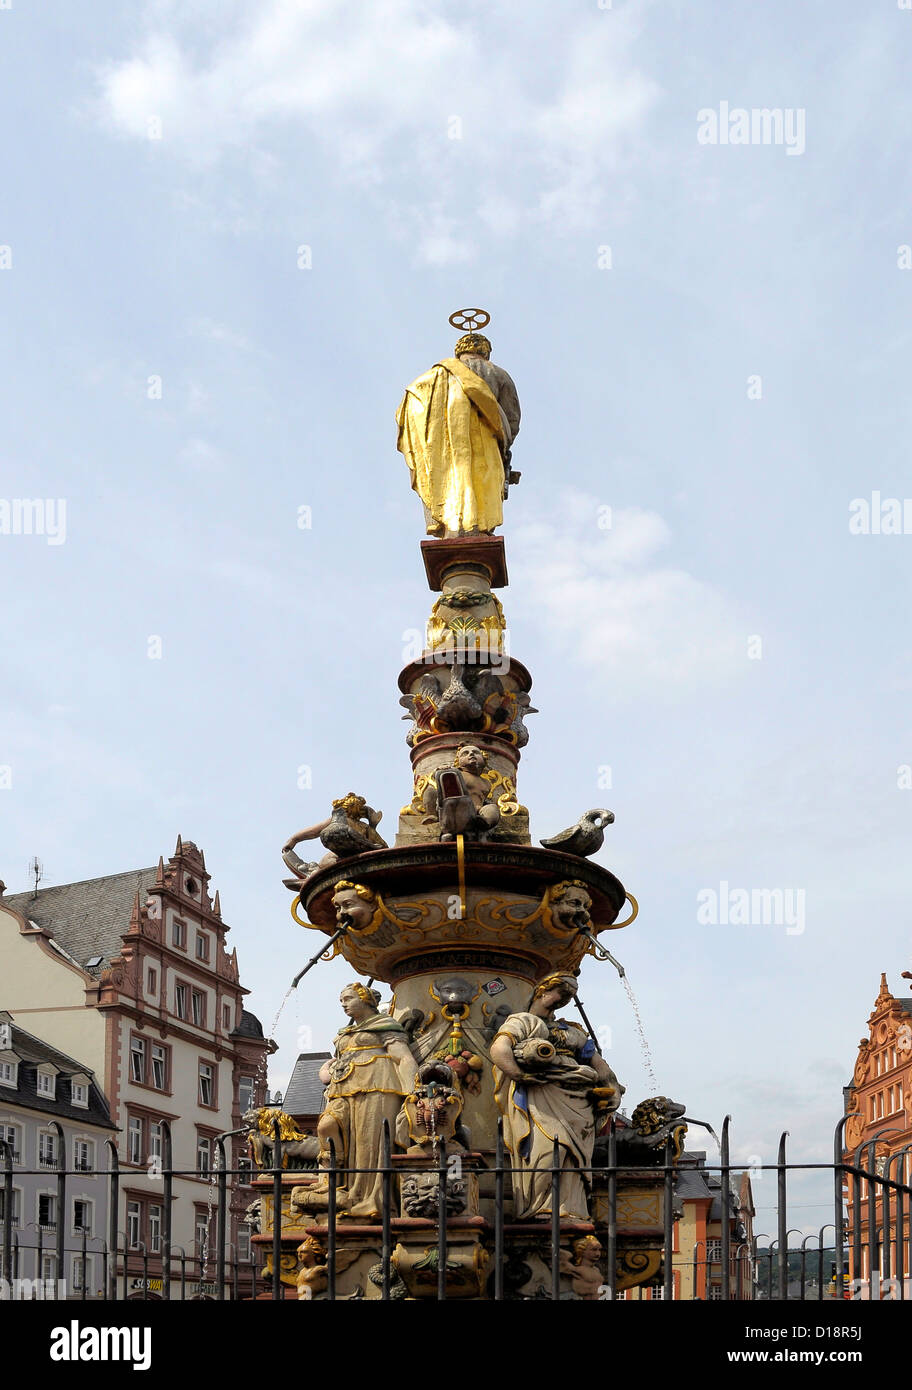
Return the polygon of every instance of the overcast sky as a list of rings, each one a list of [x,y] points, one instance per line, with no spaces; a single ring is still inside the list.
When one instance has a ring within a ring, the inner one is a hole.
[[[661,1088],[716,1125],[730,1111],[736,1156],[771,1162],[783,1128],[794,1160],[825,1160],[882,969],[898,993],[910,958],[909,858],[912,659],[909,628],[909,534],[852,534],[852,500],[911,495],[910,441],[912,13],[893,3],[553,3],[152,0],[134,5],[13,2],[0,8],[0,96],[5,130],[0,228],[2,499],[65,499],[65,534],[0,535],[3,601],[2,878],[18,892],[36,852],[52,885],[151,864],[182,834],[204,848],[254,1009],[268,1027],[289,981],[318,944],[292,923],[279,846],[351,788],[382,809],[388,839],[411,783],[396,682],[408,630],[423,626],[431,601],[420,559],[421,509],[395,445],[394,413],[404,385],[454,346],[447,314],[467,304],[487,307],[495,359],[514,375],[524,412],[504,530],[512,585],[503,595],[515,655],[532,670],[536,708],[518,783],[538,839],[602,804],[617,813],[600,857],[640,899],[639,920],[610,939],[638,994]],[[327,1047],[341,1018],[333,996],[351,972],[339,963],[310,976],[282,1017],[272,1085],[283,1085],[299,1046]],[[611,967],[587,964],[581,992],[633,1101],[649,1090],[628,1005]],[[793,892],[794,923],[701,922],[698,904],[722,885]],[[755,1188],[761,1232],[774,1177]],[[740,142],[753,107],[775,113]]]

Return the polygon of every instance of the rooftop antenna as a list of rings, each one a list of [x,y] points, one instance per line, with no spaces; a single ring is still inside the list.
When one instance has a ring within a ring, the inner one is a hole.
[[[28,867],[29,874],[34,877],[35,883],[35,888],[33,896],[37,897],[39,881],[44,877],[44,867],[42,862],[36,854],[33,858]]]

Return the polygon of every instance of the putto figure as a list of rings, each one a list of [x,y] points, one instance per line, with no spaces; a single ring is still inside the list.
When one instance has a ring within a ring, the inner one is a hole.
[[[520,427],[520,407],[515,385],[507,372],[490,361],[491,343],[483,334],[471,331],[458,340],[451,358],[444,358],[408,386],[397,413],[398,445],[409,467],[412,486],[424,503],[427,534],[440,537],[492,533],[503,521],[503,503],[510,483],[518,482],[519,474],[510,471],[511,447]],[[483,310],[467,310],[450,317],[455,326],[486,326],[490,316]]]
[[[514,1219],[531,1220],[548,1217],[552,1214],[552,1169],[554,1140],[558,1142],[561,1157],[560,1217],[588,1221],[588,1177],[581,1171],[591,1167],[597,1115],[606,1115],[618,1107],[623,1092],[613,1071],[596,1050],[594,1042],[577,1023],[554,1018],[555,1008],[572,1000],[577,991],[576,978],[568,973],[553,973],[537,983],[528,1011],[510,1015],[502,1024],[489,1050],[495,1070],[495,1099],[504,1117],[504,1141],[513,1161]]]
[[[438,770],[422,795],[425,814],[422,824],[432,824],[436,819],[441,826],[440,837],[441,842],[452,841],[459,833],[484,842],[499,823],[500,810],[493,796],[492,784],[482,776],[487,766],[487,755],[473,742],[459,744],[451,767]]]

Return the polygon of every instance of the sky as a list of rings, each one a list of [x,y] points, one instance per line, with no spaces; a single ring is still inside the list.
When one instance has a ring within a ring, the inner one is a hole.
[[[290,980],[319,944],[292,922],[279,847],[351,789],[382,810],[388,839],[411,786],[396,676],[432,602],[421,565],[422,512],[395,444],[394,414],[405,384],[453,349],[452,310],[485,306],[494,359],[514,376],[524,411],[505,523],[511,651],[532,671],[535,708],[518,784],[538,839],[602,804],[616,813],[599,857],[640,901],[637,922],[609,939],[637,993],[660,1087],[717,1128],[728,1112],[737,1161],[772,1164],[783,1129],[793,1161],[825,1161],[882,970],[897,994],[912,960],[908,883],[912,753],[909,534],[862,523],[864,510],[910,494],[912,12],[894,3],[660,3],[277,0],[144,0],[134,5],[0,4],[0,106],[6,131],[0,209],[2,708],[0,747],[0,873],[13,893],[37,853],[51,885],[153,864],[182,835],[203,847],[254,1010],[269,1027]],[[338,961],[311,974],[283,1011],[270,1084],[283,1087],[298,1051],[328,1046],[340,1020],[335,994],[351,972]],[[613,970],[588,962],[580,990],[632,1101],[649,1093],[632,1015]],[[781,894],[789,920],[728,920],[712,901],[763,888]],[[43,534],[14,534],[15,499],[49,499]],[[828,1189],[803,1178],[802,1230],[828,1220]],[[754,1180],[758,1231],[775,1198],[770,1174]]]

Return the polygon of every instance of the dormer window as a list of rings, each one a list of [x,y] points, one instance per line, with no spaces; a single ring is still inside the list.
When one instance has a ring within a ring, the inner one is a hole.
[[[19,1059],[14,1054],[8,1053],[0,1059],[0,1085],[13,1089],[17,1088]]]
[[[89,1084],[87,1078],[74,1078],[71,1083],[71,1101],[73,1106],[81,1108],[88,1108],[89,1100]]]
[[[44,1068],[39,1068],[37,1075],[37,1081],[36,1088],[38,1094],[50,1098],[54,1098],[56,1089],[56,1073],[50,1069]]]

